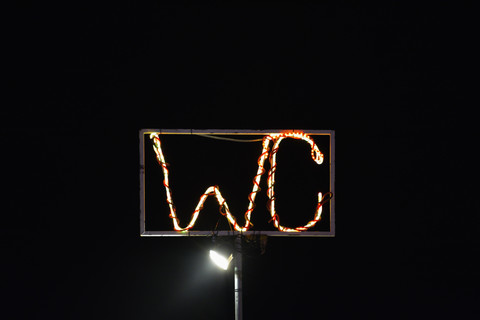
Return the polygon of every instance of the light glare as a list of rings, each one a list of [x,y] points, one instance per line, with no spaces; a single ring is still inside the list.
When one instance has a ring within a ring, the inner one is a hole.
[[[230,262],[234,256],[230,255],[229,258],[226,258],[215,251],[211,249],[209,254],[212,261],[220,268],[224,270],[227,270]]]

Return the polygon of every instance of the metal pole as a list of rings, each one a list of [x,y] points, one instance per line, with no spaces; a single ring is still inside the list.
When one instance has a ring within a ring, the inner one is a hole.
[[[242,241],[241,234],[235,238],[235,247],[234,270],[234,280],[235,302],[235,320],[243,320],[243,316],[242,289],[242,251],[241,253],[242,245]]]

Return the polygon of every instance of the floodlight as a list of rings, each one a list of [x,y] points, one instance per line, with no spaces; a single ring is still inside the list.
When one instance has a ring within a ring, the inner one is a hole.
[[[224,256],[213,250],[210,250],[210,251],[209,255],[211,260],[212,260],[215,265],[224,270],[227,270],[229,265],[229,264],[233,258],[233,256],[232,254],[227,258]]]

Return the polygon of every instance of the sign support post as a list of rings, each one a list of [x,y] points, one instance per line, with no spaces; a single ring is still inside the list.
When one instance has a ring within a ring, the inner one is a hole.
[[[242,296],[243,292],[242,287],[242,236],[238,235],[235,239],[234,249],[235,254],[234,261],[234,282],[235,304],[235,320],[243,320],[243,309]]]

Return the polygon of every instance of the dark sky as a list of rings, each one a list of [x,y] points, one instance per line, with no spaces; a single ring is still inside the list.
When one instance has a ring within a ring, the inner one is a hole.
[[[473,10],[456,4],[408,5],[388,0],[379,6],[333,2],[322,5],[235,5],[171,6],[151,5],[73,6],[25,5],[7,13],[3,50],[7,84],[4,104],[0,110],[3,183],[1,215],[2,277],[2,319],[188,319],[233,319],[233,272],[222,273],[210,265],[207,254],[211,239],[139,237],[139,179],[138,130],[143,128],[246,129],[330,129],[336,131],[336,238],[290,239],[269,238],[265,255],[244,257],[244,319],[352,318],[378,316],[385,318],[437,318],[441,315],[475,319],[480,313],[479,219],[476,116],[473,101],[467,96],[473,87]]]

